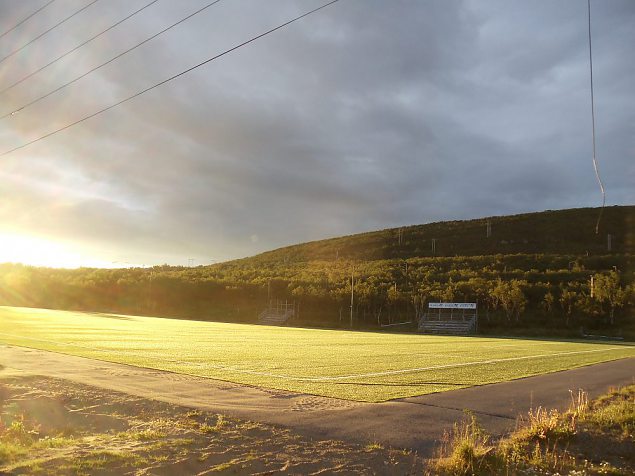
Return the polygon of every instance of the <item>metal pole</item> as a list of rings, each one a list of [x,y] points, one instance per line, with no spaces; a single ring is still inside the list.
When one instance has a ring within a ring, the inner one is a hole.
[[[350,324],[351,330],[353,327],[353,316],[354,296],[354,269],[351,274],[351,294],[350,315]]]
[[[477,307],[475,313],[475,333],[478,333],[478,299],[477,301]]]

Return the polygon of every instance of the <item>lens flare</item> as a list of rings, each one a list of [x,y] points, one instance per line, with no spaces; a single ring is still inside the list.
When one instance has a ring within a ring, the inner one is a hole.
[[[19,234],[0,232],[0,263],[10,262],[11,263],[21,263],[27,265],[62,268],[75,268],[86,265],[83,260],[81,254],[60,243],[45,239],[33,236]]]

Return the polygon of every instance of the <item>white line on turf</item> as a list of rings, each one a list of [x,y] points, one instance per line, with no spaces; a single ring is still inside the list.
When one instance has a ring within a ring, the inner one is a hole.
[[[302,377],[244,369],[234,367],[208,363],[198,363],[190,362],[188,365],[194,364],[203,367],[207,367],[228,372],[232,372],[257,376],[304,382],[323,382],[347,380],[351,380],[360,378],[377,377],[424,372],[425,371],[493,364],[503,362],[517,361],[549,357],[553,357],[612,351],[613,350],[620,350],[624,347],[610,347],[603,349],[597,349],[539,354],[534,355],[469,362],[403,369],[337,376]],[[108,350],[90,347],[70,342],[61,342],[18,335],[0,332],[1,335],[61,345],[69,345],[94,351],[109,352]],[[173,363],[185,363],[181,361],[170,361]]]
[[[389,376],[393,375],[424,372],[424,371],[463,367],[479,365],[485,365],[503,362],[569,355],[603,352],[620,349],[620,347],[611,347],[613,348],[600,349],[543,354],[509,358],[497,359],[492,359],[484,361],[466,362],[434,366],[405,369],[339,376],[311,377],[299,377],[240,369],[226,366],[209,365],[217,369],[226,370],[253,375],[290,380],[308,382],[322,382],[348,380],[360,378]]]

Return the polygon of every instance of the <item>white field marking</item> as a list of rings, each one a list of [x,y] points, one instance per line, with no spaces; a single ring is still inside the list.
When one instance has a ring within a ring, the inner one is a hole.
[[[605,352],[623,349],[620,347],[613,347],[604,349],[597,349],[582,351],[576,351],[534,355],[528,356],[487,360],[481,361],[414,368],[377,372],[339,376],[323,377],[299,377],[240,369],[229,366],[224,366],[209,364],[208,366],[213,368],[247,374],[289,380],[307,382],[319,382],[349,380],[358,378],[387,376],[401,374],[415,373],[433,370],[464,367],[478,365],[484,365],[502,362],[522,360],[537,358],[550,357],[601,352]]]
[[[90,350],[100,350],[104,352],[108,351],[101,349],[71,342],[63,342],[31,337],[24,336],[2,332],[0,332],[0,335],[30,340],[49,343],[59,345],[68,345]]]
[[[486,360],[484,361],[466,362],[451,364],[376,372],[338,376],[310,377],[299,377],[287,375],[241,369],[234,367],[208,363],[187,363],[187,365],[198,365],[215,369],[257,376],[276,378],[278,379],[305,382],[321,382],[347,380],[369,377],[378,377],[402,374],[415,373],[433,370],[465,367],[479,365],[486,365],[495,363],[524,360],[537,358],[552,357],[602,352],[606,352],[614,350],[622,350],[624,347],[610,347],[603,349],[598,349],[541,354],[526,356]],[[111,353],[107,350],[68,342],[60,342],[49,340],[35,338],[0,332],[0,335],[4,335],[14,337],[62,345],[69,345],[87,349]],[[172,363],[185,364],[185,362],[181,361],[173,360]]]

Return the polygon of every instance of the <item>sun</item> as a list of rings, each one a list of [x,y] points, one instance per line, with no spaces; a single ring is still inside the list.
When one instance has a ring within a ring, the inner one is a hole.
[[[61,268],[76,268],[84,265],[82,257],[79,253],[72,250],[67,246],[61,243],[39,237],[12,233],[0,232],[0,263],[10,262],[13,263],[21,263],[27,265]]]

